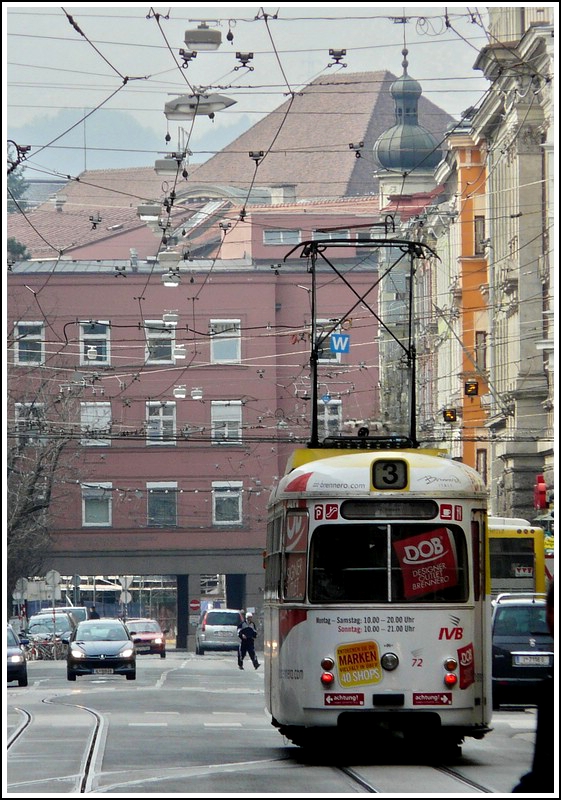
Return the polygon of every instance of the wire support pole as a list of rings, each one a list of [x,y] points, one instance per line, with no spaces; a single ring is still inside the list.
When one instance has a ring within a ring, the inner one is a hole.
[[[317,332],[316,309],[316,272],[317,250],[312,248],[310,255],[311,289],[311,329],[312,343],[310,355],[311,391],[311,435],[309,445],[310,448],[315,448],[319,446],[318,425],[318,349]]]

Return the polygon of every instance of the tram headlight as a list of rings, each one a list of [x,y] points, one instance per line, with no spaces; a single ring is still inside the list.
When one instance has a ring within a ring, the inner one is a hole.
[[[446,686],[451,687],[455,686],[458,680],[458,679],[456,675],[452,673],[447,673],[444,678],[444,682]]]
[[[383,654],[381,660],[381,664],[384,669],[388,671],[392,671],[396,669],[399,664],[399,657],[394,653],[391,652]]]
[[[335,679],[334,678],[333,674],[329,672],[324,672],[321,676],[321,681],[324,687],[328,687],[332,685]]]
[[[335,664],[334,659],[330,657],[326,657],[322,659],[321,664],[322,669],[328,671],[332,670]]]
[[[446,670],[450,672],[456,670],[458,666],[458,662],[455,658],[449,657],[451,658],[447,658],[444,662],[444,666]]]

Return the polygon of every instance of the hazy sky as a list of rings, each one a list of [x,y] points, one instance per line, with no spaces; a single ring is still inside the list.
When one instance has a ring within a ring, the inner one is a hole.
[[[329,76],[342,71],[348,73],[387,69],[397,75],[402,74],[402,47],[408,47],[409,74],[421,82],[424,94],[456,118],[469,106],[476,105],[489,84],[473,66],[479,50],[486,42],[486,7],[389,5],[357,4],[351,6],[280,3],[266,7],[208,4],[195,7],[175,3],[161,7],[84,3],[63,7],[50,3],[2,3],[5,77],[4,105],[12,129],[53,116],[61,109],[72,109],[77,121],[93,108],[128,110],[142,126],[154,131],[154,150],[162,149],[168,125],[162,110],[171,97],[208,87],[236,100],[236,105],[218,114],[213,122],[202,116],[192,122],[168,123],[173,144],[179,142],[178,124],[183,127],[190,142],[201,144],[205,131],[231,128],[237,137],[242,116],[248,127],[319,75]],[[222,44],[216,52],[199,52],[186,69],[180,67],[185,30],[196,28],[203,19],[222,32]],[[347,50],[338,66],[329,54],[330,48]],[[254,54],[247,69],[236,57],[237,52]],[[125,142],[112,142],[110,128],[107,132],[107,146],[127,147]],[[79,30],[74,29],[66,14],[72,17]],[[232,43],[226,39],[229,30],[234,34]]]

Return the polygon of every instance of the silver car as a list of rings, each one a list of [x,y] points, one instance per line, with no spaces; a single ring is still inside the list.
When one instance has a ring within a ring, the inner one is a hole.
[[[209,609],[203,613],[196,630],[196,637],[195,652],[199,655],[204,655],[206,651],[236,651],[239,645],[238,626],[242,624],[243,618],[240,610],[222,608],[220,609]]]

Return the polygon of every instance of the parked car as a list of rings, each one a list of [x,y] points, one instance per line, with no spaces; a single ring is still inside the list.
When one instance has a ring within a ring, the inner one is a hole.
[[[65,635],[70,635],[76,626],[76,623],[71,615],[64,611],[53,614],[51,611],[47,613],[38,613],[31,616],[28,620],[25,630],[26,635],[31,638],[38,636],[43,639],[47,636],[56,636],[61,637]]]
[[[84,606],[57,606],[53,608],[51,607],[45,607],[36,612],[33,616],[49,614],[52,616],[54,610],[54,614],[66,614],[71,616],[75,624],[88,619],[88,608]]]
[[[166,658],[166,643],[165,634],[168,631],[162,631],[160,624],[155,620],[146,618],[128,618],[126,623],[138,654],[159,654],[161,658]]]
[[[545,594],[500,594],[494,602],[492,622],[492,670],[493,708],[499,708],[502,703],[512,703],[526,705],[536,703],[536,689],[540,681],[554,671],[554,643],[546,621],[546,607]]]
[[[195,652],[199,655],[204,655],[206,651],[230,651],[237,650],[240,642],[237,631],[243,620],[241,610],[220,608],[222,609],[209,609],[202,615],[196,630]]]
[[[27,661],[25,651],[25,646],[28,640],[20,637],[16,634],[12,626],[8,623],[7,628],[7,682],[9,682],[17,680],[20,687],[28,686]]]
[[[63,640],[68,644],[67,665],[67,679],[72,682],[80,675],[106,675],[110,674],[125,675],[127,680],[136,680],[136,653],[134,643],[127,627],[120,620],[111,618],[102,618],[80,622],[71,635]]]

